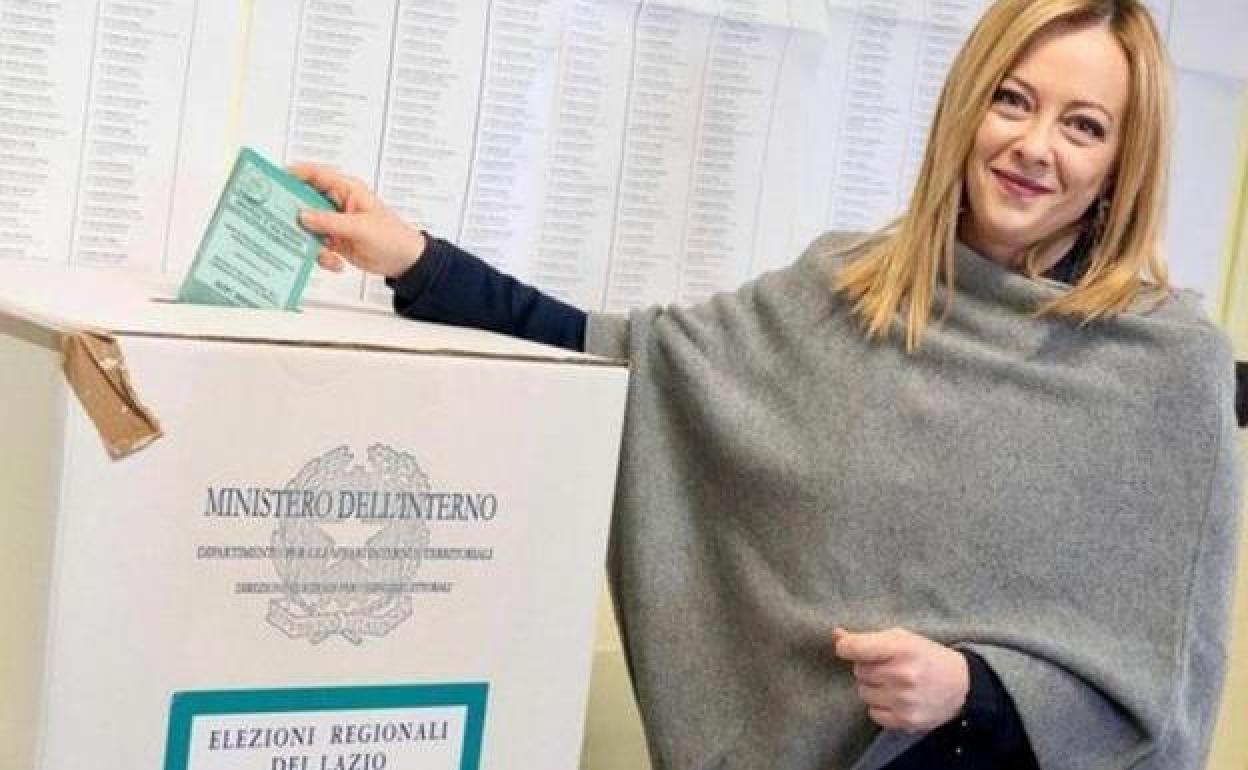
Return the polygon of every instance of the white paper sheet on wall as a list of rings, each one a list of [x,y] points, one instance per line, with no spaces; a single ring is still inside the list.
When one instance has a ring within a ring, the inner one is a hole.
[[[77,196],[79,150],[82,141],[91,59],[81,53],[94,47],[94,14],[63,5],[17,7],[0,18],[0,40],[6,84],[0,126],[0,138],[6,150],[0,193],[7,202],[0,216],[0,256],[21,260],[66,262],[68,258],[74,211],[71,203]]]
[[[639,10],[638,0],[577,0],[568,7],[567,30],[559,50],[560,71],[554,89],[551,132],[544,194],[531,273],[532,280],[566,301],[585,307],[600,307],[605,299],[612,228],[615,222],[624,147],[623,139],[627,115],[629,86],[634,77],[633,47]]]
[[[608,268],[605,308],[610,311],[673,300],[678,290],[685,222],[688,210],[693,147],[713,21],[709,13],[641,4],[634,33],[633,72],[628,94],[623,156]]]
[[[4,151],[0,166],[6,211],[0,217],[0,257],[98,267],[158,270],[164,265],[175,177],[185,154],[203,151],[183,145],[187,123],[223,125],[228,103],[201,98],[213,94],[212,82],[191,60],[197,41],[236,40],[240,22],[233,3],[202,0],[82,0],[78,2],[33,2],[6,0],[0,20],[0,43],[3,47],[0,138]],[[230,78],[229,68],[216,68],[221,78]]]
[[[242,79],[240,143],[257,148],[272,161],[284,165],[299,162],[319,163],[342,169],[376,190],[383,142],[383,128],[392,73],[397,7],[393,0],[269,0],[252,4],[250,52]],[[363,275],[350,266],[341,273],[317,272],[308,286],[308,298],[358,300],[363,289]]]
[[[234,131],[236,84],[235,75],[240,57],[246,53],[239,31],[243,23],[243,8],[239,0],[199,0],[182,98],[182,113],[166,243],[163,256],[163,270],[181,274],[189,267],[227,177],[236,146]]]
[[[474,250],[497,266],[584,308],[616,311],[661,302],[694,302],[791,261],[808,241],[826,229],[867,230],[883,225],[904,207],[922,158],[929,122],[948,67],[987,0],[334,0],[83,0],[75,3],[4,0],[0,183],[12,203],[0,216],[0,256],[102,266],[183,270],[237,143],[252,145],[280,164],[308,160],[332,164],[364,180],[407,220]],[[1190,1],[1148,0],[1178,64],[1182,121],[1226,120],[1226,106],[1248,83],[1248,61],[1222,39],[1231,25],[1202,21],[1243,17],[1240,0]],[[1201,211],[1172,207],[1170,237],[1198,247],[1174,254],[1177,275],[1213,296],[1221,245],[1206,214],[1219,206],[1206,197]],[[1230,195],[1231,165],[1206,160],[1231,156],[1234,138],[1194,136],[1189,126],[1177,136],[1174,186]],[[352,271],[338,276],[320,274],[308,292],[311,298],[385,301],[385,287]]]

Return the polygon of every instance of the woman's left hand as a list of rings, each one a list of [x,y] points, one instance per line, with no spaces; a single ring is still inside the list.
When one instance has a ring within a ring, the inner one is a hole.
[[[879,632],[854,633],[838,628],[833,632],[837,657],[852,664],[858,691],[867,708],[869,717],[883,728],[913,733],[931,730],[944,724],[957,716],[965,703],[969,690],[969,670],[965,657],[956,650],[906,630],[897,628]]]

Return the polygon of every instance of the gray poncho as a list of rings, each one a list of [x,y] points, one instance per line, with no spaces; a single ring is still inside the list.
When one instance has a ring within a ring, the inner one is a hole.
[[[1042,769],[1051,770],[1134,768],[1184,770],[1203,766],[1223,679],[1239,493],[1229,344],[1184,293],[1156,308],[1085,326],[1030,315],[1063,286],[1014,274],[962,247],[956,261],[957,288],[950,314],[927,332],[921,352],[907,356],[895,342],[867,342],[843,298],[827,288],[845,241],[827,235],[792,266],[693,309],[650,309],[627,317],[591,315],[587,349],[631,361],[633,370],[609,565],[623,633],[656,769],[828,770],[881,767],[918,738],[874,728],[855,692],[849,668],[834,658],[831,630],[901,628],[978,652],[999,675],[1017,706]]]

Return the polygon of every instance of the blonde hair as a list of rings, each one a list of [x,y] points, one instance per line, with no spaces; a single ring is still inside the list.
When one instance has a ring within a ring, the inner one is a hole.
[[[1170,143],[1169,77],[1161,41],[1150,14],[1138,0],[999,0],[980,20],[950,68],[934,117],[925,154],[908,209],[836,274],[833,286],[849,296],[870,337],[886,337],[898,312],[903,314],[906,350],[917,351],[933,311],[938,276],[951,288],[954,280],[954,251],[963,193],[964,171],[980,125],[1001,82],[1032,43],[1050,30],[1104,24],[1122,47],[1129,65],[1128,99],[1105,224],[1087,253],[1086,270],[1071,290],[1038,310],[1039,314],[1073,317],[1085,322],[1122,313],[1144,292],[1164,296],[1170,287],[1160,248],[1161,223],[1166,193]],[[1073,232],[1068,227],[1031,246],[1025,254],[1025,270],[1034,277],[1037,258]]]

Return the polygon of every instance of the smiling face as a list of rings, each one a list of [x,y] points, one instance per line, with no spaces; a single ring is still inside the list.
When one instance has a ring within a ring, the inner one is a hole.
[[[965,172],[965,193],[970,209],[959,230],[962,240],[981,254],[1011,268],[1020,268],[1023,250],[1078,221],[1110,183],[1121,139],[1128,94],[1128,62],[1122,49],[1107,27],[1099,25],[1056,30],[1039,37],[1027,50],[1000,84],[978,129]],[[1065,247],[1041,259],[1040,267],[1045,270],[1062,256]]]

